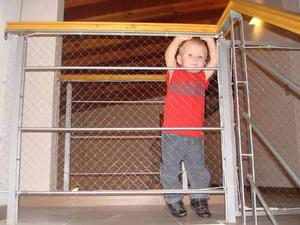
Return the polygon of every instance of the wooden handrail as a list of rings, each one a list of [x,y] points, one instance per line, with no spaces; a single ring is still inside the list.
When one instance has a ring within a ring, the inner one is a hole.
[[[71,32],[116,32],[118,31],[123,32],[127,31],[134,32],[171,32],[205,34],[217,34],[217,25],[210,25],[188,24],[164,23],[144,23],[114,22],[8,22],[7,25],[7,31],[12,32],[20,32],[24,31],[35,32],[41,31],[45,32],[50,31],[64,32],[62,31]]]
[[[300,34],[300,15],[299,13],[295,13],[288,11],[280,10],[269,7],[264,6],[260,4],[249,2],[245,0],[231,0],[230,3],[230,9],[249,16],[258,18],[262,20],[263,21],[282,28],[289,31],[299,34]],[[219,21],[218,26],[218,31],[220,31],[222,24],[223,26],[223,21]]]
[[[223,26],[230,15],[230,12],[232,8],[233,3],[231,0],[227,5],[220,18],[217,24],[217,29],[219,33],[221,31]]]

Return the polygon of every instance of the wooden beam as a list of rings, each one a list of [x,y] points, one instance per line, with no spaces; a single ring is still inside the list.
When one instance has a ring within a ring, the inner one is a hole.
[[[218,26],[214,25],[183,24],[171,23],[140,23],[100,22],[46,22],[7,22],[7,31],[11,33],[32,32],[100,32],[153,32],[167,32],[185,33],[208,34],[216,34]]]
[[[234,0],[233,3],[233,9],[237,11],[252,17],[256,17],[262,20],[263,21],[290,31],[300,34],[300,14],[298,13],[293,13],[289,11],[280,10],[269,7],[266,7],[259,4],[250,3],[246,1],[242,0],[243,1],[238,1]]]
[[[230,15],[230,11],[232,8],[233,3],[231,0],[227,5],[220,18],[217,24],[217,29],[219,33],[221,31],[223,26]]]
[[[218,31],[220,31],[226,19],[230,12],[230,10],[234,10],[242,14],[252,17],[256,17],[267,23],[280,27],[284,29],[295,33],[300,34],[300,14],[282,10],[276,9],[251,2],[243,0],[232,0],[229,4],[218,23]]]

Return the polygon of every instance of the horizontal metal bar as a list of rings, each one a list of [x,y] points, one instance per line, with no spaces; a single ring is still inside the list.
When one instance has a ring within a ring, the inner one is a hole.
[[[273,215],[287,215],[296,214],[300,214],[300,208],[283,208],[273,207],[269,207],[269,208]],[[258,217],[259,216],[265,216],[266,214],[266,213],[263,207],[257,207],[256,209]],[[252,208],[246,208],[246,216],[252,216]],[[238,213],[236,214],[238,217],[242,215],[241,214],[240,212],[236,212]]]
[[[76,35],[80,36],[85,35],[106,36],[104,35],[111,36],[155,36],[172,37],[184,35],[187,35],[195,37],[210,37],[219,38],[219,34],[204,34],[185,32],[166,32],[168,33],[160,32],[133,32],[127,31],[117,32],[119,31],[113,32],[107,32],[109,31],[103,32],[64,32],[66,31],[58,32],[56,31],[52,32],[46,31],[48,32],[40,32],[26,33],[22,36],[30,37],[35,36],[46,36],[67,35]]]
[[[247,84],[247,81],[237,81],[237,84]]]
[[[286,214],[285,213],[284,211],[289,211],[288,214],[291,213],[293,212],[291,211],[294,211],[293,215],[294,214],[300,214],[300,211],[299,213],[294,212],[296,211],[299,211],[300,209],[300,207],[283,208],[274,207],[269,207],[269,209],[272,213],[274,215]],[[265,210],[263,207],[256,207],[257,211],[261,211],[263,212],[259,215],[266,215]],[[248,210],[251,210],[251,208],[248,208]],[[275,213],[277,212],[279,211],[279,213]]]
[[[243,156],[254,156],[251,154],[243,154],[245,153],[241,154]]]
[[[257,187],[255,183],[252,178],[252,176],[248,174],[247,176],[247,180],[248,180],[250,184],[252,189],[254,189],[256,194],[258,198],[262,204],[265,210],[271,221],[274,225],[278,225],[278,224],[275,219],[271,212],[262,195],[260,191]]]
[[[279,49],[296,50],[300,50],[299,44],[296,44],[282,45],[279,43],[270,43],[268,40],[268,43],[264,42],[250,41],[246,41],[244,42],[246,50],[247,49],[255,48],[262,49]],[[235,39],[236,47],[236,48],[240,48],[242,47],[241,42],[242,41],[236,40]],[[228,40],[227,42],[231,47],[232,45],[230,44],[232,44],[230,40]]]
[[[18,128],[23,132],[78,132],[82,132],[87,131],[85,132],[102,131],[158,131],[179,130],[193,130],[212,131],[216,131],[223,130],[223,128],[221,127],[174,127],[170,128],[154,127],[146,127],[126,128],[123,127],[119,128],[61,128],[41,127],[20,127],[22,128]]]
[[[297,83],[290,80],[276,70],[267,65],[260,61],[255,58],[255,56],[254,56],[248,52],[246,52],[247,57],[252,61],[265,70],[271,74],[269,75],[271,75],[284,84],[290,89],[297,93],[299,96],[300,94],[300,84]]]
[[[155,138],[159,139],[162,137],[160,136],[81,136],[77,135],[75,136],[71,136],[72,139],[155,139]]]
[[[67,192],[59,191],[55,192],[39,191],[19,191],[18,194],[21,195],[43,195],[52,196],[50,195],[56,196],[60,195],[65,196],[63,195],[76,196],[85,196],[106,195],[159,195],[169,193],[175,193],[192,194],[198,193],[219,194],[225,194],[225,189],[222,187],[218,188],[196,189],[172,189],[150,190],[119,190],[121,191],[115,190],[91,191],[79,191]]]
[[[248,116],[244,114],[244,118],[252,125],[252,128],[259,137],[268,148],[272,154],[286,171],[298,187],[300,187],[300,180],[299,178],[281,156],[275,148],[268,140],[253,122]]]
[[[220,68],[218,67],[124,67],[112,66],[114,67],[106,66],[26,66],[22,68],[27,71],[38,71],[67,70],[204,70],[208,71],[213,70],[220,70]],[[151,76],[151,74],[148,75]]]
[[[298,47],[281,46],[267,45],[259,45],[257,46],[248,46],[244,48],[249,49],[278,49],[293,50],[300,50],[300,48]]]
[[[159,104],[163,103],[164,105],[164,101],[71,101],[74,103],[89,103],[93,104],[97,103],[110,104],[154,104],[161,103]]]
[[[161,173],[157,172],[133,172],[131,173],[70,173],[70,175],[75,176],[112,176],[129,175],[158,175]]]

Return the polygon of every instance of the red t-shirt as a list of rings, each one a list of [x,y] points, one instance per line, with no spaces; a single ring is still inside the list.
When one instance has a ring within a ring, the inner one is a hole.
[[[183,70],[174,70],[171,80],[169,82],[169,74],[167,71],[165,78],[167,85],[167,93],[165,99],[164,120],[163,127],[202,127],[204,119],[205,93],[209,83],[206,81],[204,72],[193,73]],[[163,132],[180,135],[196,137],[203,137],[203,131],[197,130],[169,130]]]

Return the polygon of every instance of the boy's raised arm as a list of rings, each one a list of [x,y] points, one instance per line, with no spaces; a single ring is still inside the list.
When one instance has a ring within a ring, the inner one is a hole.
[[[204,37],[200,39],[204,40],[206,42],[208,47],[210,60],[206,66],[207,67],[216,67],[217,65],[217,53],[215,41],[213,38],[209,37]],[[214,71],[212,70],[204,70],[205,74],[206,80],[210,80],[208,79],[213,75]]]

